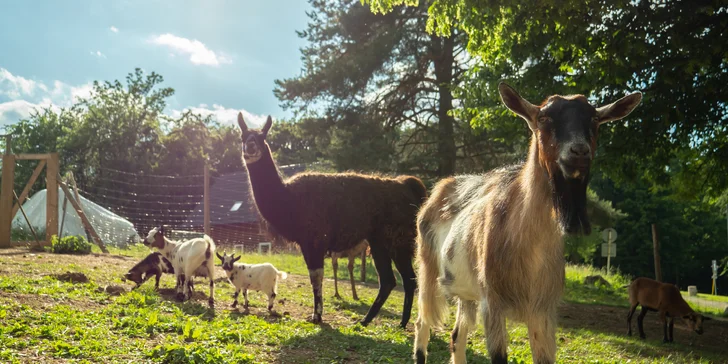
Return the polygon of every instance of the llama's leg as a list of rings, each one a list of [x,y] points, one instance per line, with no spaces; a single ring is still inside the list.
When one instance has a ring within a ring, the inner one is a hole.
[[[631,322],[631,320],[635,311],[636,311],[637,304],[633,304],[635,305],[632,305],[627,316],[628,330],[627,335],[630,336],[632,335]]]
[[[379,277],[379,291],[377,296],[364,319],[360,323],[364,326],[368,325],[376,316],[393,289],[396,285],[396,280],[392,268],[392,262],[388,253],[382,246],[381,240],[379,241],[370,240],[372,248],[372,254]]]
[[[484,322],[484,328],[487,347],[490,359],[492,364],[507,364],[507,357],[508,335],[506,324],[505,314],[495,305],[489,302],[487,305],[483,305],[482,315]]]
[[[416,364],[426,364],[427,348],[430,336],[430,325],[426,323],[420,313],[420,315],[415,323],[414,357],[416,361]],[[422,308],[420,308],[421,313]]]
[[[413,252],[407,251],[403,249],[397,252],[394,261],[396,267],[403,281],[404,295],[404,299],[402,315],[400,327],[405,328],[410,318],[414,295],[417,285],[416,275],[415,274],[412,263]]]
[[[352,296],[354,300],[359,300],[358,296],[356,292],[356,288],[353,269],[354,271],[355,257],[353,256],[349,256],[348,263],[348,268],[350,280],[352,291]]]
[[[238,304],[238,300],[239,294],[241,290],[241,289],[236,287],[236,288],[235,292],[233,296],[234,300],[231,306],[231,308],[236,308]]]
[[[332,257],[331,259],[332,263],[332,267],[334,279],[335,293],[334,297],[341,300],[341,296],[339,295],[338,288],[338,260],[332,253]]]
[[[450,345],[451,357],[451,363],[456,364],[462,364],[466,363],[466,357],[467,339],[469,330],[476,320],[477,314],[477,302],[460,300],[458,304],[458,310],[454,329],[451,334],[451,341]]]
[[[324,261],[324,251],[319,251],[315,250],[311,251],[303,251],[303,252],[309,272],[310,280],[312,287],[314,298],[314,312],[312,318],[312,323],[321,323],[323,310],[323,294],[322,287],[324,271],[323,267]],[[307,246],[311,246],[314,244],[301,244],[301,247]]]
[[[648,309],[644,306],[642,306],[642,309],[640,314],[638,315],[637,320],[638,327],[639,333],[641,339],[645,339],[646,337],[643,327],[643,322],[644,318],[648,311]]]
[[[550,364],[555,363],[556,347],[556,330],[555,319],[556,313],[555,310],[552,312],[544,312],[532,313],[530,318],[527,323],[528,328],[530,345],[534,364]]]

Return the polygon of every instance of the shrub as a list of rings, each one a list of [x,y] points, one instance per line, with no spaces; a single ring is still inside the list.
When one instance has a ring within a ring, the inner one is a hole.
[[[84,237],[80,236],[67,236],[59,239],[58,237],[54,235],[51,241],[51,252],[58,254],[90,254],[92,246]]]

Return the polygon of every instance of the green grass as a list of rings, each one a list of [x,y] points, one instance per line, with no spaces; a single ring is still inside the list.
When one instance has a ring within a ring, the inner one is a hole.
[[[697,295],[699,298],[711,301],[720,302],[728,304],[728,296],[715,295],[699,293]],[[686,295],[689,293],[686,291],[682,291],[682,293]]]
[[[122,284],[121,275],[139,259],[150,252],[147,248],[133,247],[128,250],[109,249],[114,253],[134,258],[126,259],[98,255],[78,256],[0,250],[0,363],[67,361],[73,362],[246,363],[410,363],[413,335],[412,324],[417,316],[416,304],[409,329],[405,331],[398,328],[403,297],[401,292],[393,292],[377,319],[366,328],[355,323],[363,317],[376,295],[376,289],[357,286],[362,302],[351,301],[347,283],[342,293],[344,300],[332,299],[333,290],[330,282],[324,285],[324,325],[314,325],[306,321],[312,310],[311,288],[301,256],[245,254],[242,261],[253,263],[267,261],[294,275],[279,284],[279,299],[285,299],[285,303],[275,303],[280,317],[268,316],[264,295],[257,293],[250,293],[251,308],[249,313],[229,310],[233,289],[227,282],[216,285],[216,311],[206,308],[207,285],[199,278],[195,300],[179,303],[155,291],[149,281],[141,289],[118,296],[108,296],[98,290],[108,284]],[[723,349],[710,346],[697,348],[683,341],[668,345],[660,344],[660,331],[646,319],[647,341],[624,336],[621,306],[613,320],[596,324],[566,319],[557,332],[559,362],[608,363],[704,363],[725,361]],[[583,277],[596,272],[587,267],[568,267],[565,301],[578,303],[577,310],[564,315],[589,317],[591,310],[615,310],[602,304],[623,306],[626,291],[618,286],[628,280],[616,274],[606,278],[616,287],[612,290],[580,286]],[[509,357],[512,363],[531,363],[531,355],[525,325],[509,322]],[[442,363],[448,360],[449,330],[438,330],[431,336],[429,363]],[[471,333],[468,348],[468,362],[487,363],[487,353],[481,325]],[[67,271],[82,272],[91,280],[85,284],[72,284],[59,281],[48,275]],[[173,277],[166,275],[161,282],[162,287],[173,287]],[[339,272],[343,280],[347,277],[344,258]],[[369,280],[377,281],[373,270],[367,276]],[[619,326],[618,333],[608,327]],[[330,275],[330,262],[325,271]]]

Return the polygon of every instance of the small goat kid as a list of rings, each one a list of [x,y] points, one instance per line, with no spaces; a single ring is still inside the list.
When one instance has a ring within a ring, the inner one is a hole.
[[[641,92],[631,94],[610,105],[597,108],[590,105],[584,96],[551,96],[539,107],[523,99],[511,86],[501,83],[498,90],[504,104],[527,122],[532,134],[528,157],[525,163],[494,170],[482,175],[457,176],[442,180],[434,187],[431,196],[418,213],[418,257],[419,315],[416,325],[414,356],[417,363],[425,363],[431,327],[442,326],[448,308],[447,297],[458,297],[458,311],[450,346],[452,363],[464,363],[468,331],[474,324],[479,303],[484,323],[488,350],[492,364],[507,363],[507,342],[506,317],[527,323],[533,363],[554,363],[556,350],[556,309],[562,295],[564,279],[563,233],[591,232],[586,212],[586,191],[599,125],[627,116],[641,101]]]
[[[137,285],[131,289],[136,289],[154,275],[156,279],[155,284],[155,289],[159,289],[159,281],[163,273],[175,274],[171,262],[158,252],[155,252],[150,254],[141,261],[135,265],[124,275],[124,279],[132,281]]]
[[[629,286],[629,293],[630,309],[627,317],[628,327],[628,335],[632,335],[631,319],[638,305],[642,306],[641,312],[637,318],[638,328],[641,339],[646,338],[643,328],[643,319],[648,311],[657,311],[660,319],[663,324],[663,342],[673,342],[673,336],[674,318],[681,317],[691,331],[694,331],[701,336],[703,332],[702,322],[710,319],[710,318],[697,313],[691,308],[683,298],[679,290],[675,285],[667,283],[662,283],[645,277],[641,277],[634,280]],[[668,329],[668,317],[669,319],[669,332]]]
[[[284,280],[287,278],[287,272],[279,271],[270,263],[254,264],[248,264],[236,263],[242,256],[229,255],[216,253],[217,257],[221,260],[223,269],[226,273],[230,282],[236,289],[234,296],[234,301],[231,307],[233,308],[237,307],[239,294],[242,289],[244,297],[244,307],[246,310],[249,306],[247,293],[248,289],[263,292],[268,296],[268,310],[272,311],[273,306],[277,293],[277,284],[279,279]]]
[[[164,227],[152,228],[143,242],[144,244],[158,249],[172,264],[177,280],[177,297],[181,300],[189,299],[191,295],[190,283],[195,275],[208,277],[209,281],[210,291],[208,303],[212,309],[214,306],[214,260],[212,255],[215,251],[215,243],[210,237],[206,235],[202,238],[196,238],[181,242],[177,242],[167,238],[164,235]],[[180,293],[180,286],[182,290]]]
[[[334,278],[335,293],[334,298],[342,299],[338,291],[338,278],[337,274],[338,268],[338,258],[344,257],[348,257],[348,268],[352,291],[352,296],[354,300],[359,300],[358,296],[356,292],[356,288],[353,270],[354,270],[355,259],[361,255],[368,248],[368,242],[364,240],[351,249],[341,252],[331,252],[331,259]]]

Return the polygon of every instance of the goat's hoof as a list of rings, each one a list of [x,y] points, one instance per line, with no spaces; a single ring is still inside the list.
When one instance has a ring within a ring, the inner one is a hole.
[[[268,307],[268,311],[271,312],[273,308],[273,306],[271,305],[269,306]]]
[[[370,322],[371,321],[362,320],[357,322],[359,323],[357,324],[361,324],[359,325],[366,327]]]
[[[402,329],[406,329],[407,323],[403,322],[399,324],[399,327]]]
[[[181,293],[177,293],[176,298],[177,300],[181,302],[185,300],[185,295]]]
[[[353,296],[353,299],[357,301],[359,301],[359,300],[358,296],[354,295],[356,296]]]
[[[234,309],[237,307],[237,303],[233,303],[230,307]]]

